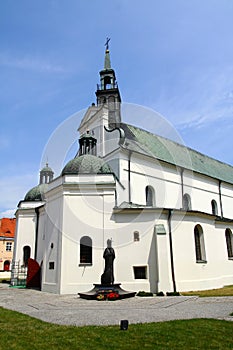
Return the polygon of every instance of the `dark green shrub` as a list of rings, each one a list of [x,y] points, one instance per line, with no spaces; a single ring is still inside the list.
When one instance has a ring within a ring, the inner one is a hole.
[[[180,296],[180,293],[178,292],[167,292],[166,295],[169,296]]]
[[[139,291],[137,294],[137,296],[144,297],[154,296],[153,295],[153,293],[151,292]]]

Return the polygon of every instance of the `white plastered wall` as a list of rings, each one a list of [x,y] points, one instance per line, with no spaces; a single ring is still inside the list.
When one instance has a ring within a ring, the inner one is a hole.
[[[22,264],[23,266],[23,247],[28,245],[31,249],[31,258],[34,258],[35,252],[35,245],[36,223],[36,215],[35,210],[36,209],[32,208],[31,209],[27,208],[28,209],[18,209],[16,213],[16,219],[17,221],[15,237],[14,254],[14,261],[19,262],[21,266]]]
[[[197,290],[201,290],[221,287],[227,284],[233,283],[232,262],[228,259],[227,254],[225,235],[225,225],[215,225],[214,217],[209,217],[189,215],[182,217],[174,213],[172,221],[172,234],[175,272],[175,276],[177,284],[177,290],[182,291]],[[196,263],[194,232],[194,226],[200,224],[203,230],[206,256],[206,263]]]
[[[63,213],[63,206],[62,187],[58,186],[57,188],[53,188],[51,191],[46,194],[46,198],[47,202],[44,220],[45,220],[45,226],[42,225],[41,228],[40,236],[42,239],[41,245],[45,247],[43,256],[42,275],[42,291],[50,292],[55,293],[60,293],[61,275],[61,255],[62,243],[61,245],[62,237]],[[51,184],[51,187],[54,187],[54,184]],[[53,263],[53,267],[51,266]]]

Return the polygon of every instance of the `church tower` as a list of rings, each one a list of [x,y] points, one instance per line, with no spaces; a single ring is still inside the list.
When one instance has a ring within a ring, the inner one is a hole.
[[[121,100],[120,93],[118,87],[114,70],[111,67],[110,57],[109,50],[109,44],[110,38],[107,38],[105,46],[106,46],[105,54],[104,69],[100,71],[100,84],[97,84],[97,89],[96,93],[97,101],[97,106],[107,105],[108,109],[108,124],[109,128],[113,129],[120,126],[121,118],[121,114],[120,110],[121,106]]]

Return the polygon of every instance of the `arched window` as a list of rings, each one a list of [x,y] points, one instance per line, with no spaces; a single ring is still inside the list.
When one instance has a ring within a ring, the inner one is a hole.
[[[104,90],[109,89],[113,88],[112,87],[111,81],[111,77],[109,76],[105,76],[104,79]]]
[[[202,225],[196,225],[194,229],[195,246],[196,258],[196,262],[206,262],[206,255],[205,250],[204,237],[203,230],[201,226]]]
[[[80,240],[80,264],[92,264],[92,240],[91,238],[87,236],[83,236]]]
[[[187,210],[191,210],[192,208],[191,203],[191,199],[190,195],[186,193],[185,195],[184,193],[183,200],[183,209],[187,211]]]
[[[7,259],[4,263],[4,271],[9,271],[10,269],[10,261],[8,260]]]
[[[228,258],[233,258],[233,236],[232,232],[228,227],[225,231],[226,242],[227,248]]]
[[[214,200],[211,201],[212,213],[214,215],[218,215],[218,209],[217,202]]]
[[[31,250],[30,246],[24,246],[23,249],[23,260],[24,266],[27,266],[28,264],[28,259],[29,259],[31,254]]]
[[[106,103],[106,97],[102,97],[99,99],[99,103],[102,104]]]
[[[155,197],[154,190],[152,186],[146,186],[145,192],[146,196],[146,206],[155,206]]]

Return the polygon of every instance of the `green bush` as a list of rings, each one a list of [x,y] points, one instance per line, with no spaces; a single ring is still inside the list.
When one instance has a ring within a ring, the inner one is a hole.
[[[151,292],[139,291],[137,294],[137,296],[144,297],[148,297],[153,296],[153,293]]]
[[[167,292],[166,295],[169,296],[180,296],[180,293],[178,292]]]

